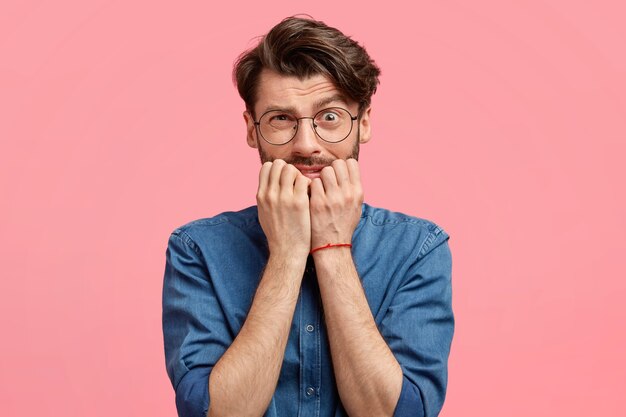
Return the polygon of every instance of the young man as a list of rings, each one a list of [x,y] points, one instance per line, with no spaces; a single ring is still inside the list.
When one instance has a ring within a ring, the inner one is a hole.
[[[235,65],[234,77],[246,107],[244,114],[248,144],[259,151],[261,162],[256,206],[192,222],[173,231],[168,244],[163,296],[163,323],[167,371],[176,392],[176,404],[180,416],[359,416],[437,416],[444,402],[447,379],[447,362],[453,331],[448,235],[432,222],[364,205],[358,163],[359,145],[370,140],[370,101],[378,83],[379,70],[363,48],[337,30],[315,20],[287,18],[272,29],[255,48],[243,54]]]

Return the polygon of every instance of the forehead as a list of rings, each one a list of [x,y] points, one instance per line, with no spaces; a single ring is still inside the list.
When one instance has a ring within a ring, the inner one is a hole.
[[[328,77],[318,74],[303,79],[293,76],[282,75],[273,71],[263,70],[260,75],[257,90],[257,101],[255,105],[255,111],[259,114],[272,109],[291,109],[298,112],[310,112],[321,106],[326,106],[330,104],[350,106],[353,104],[335,85]]]

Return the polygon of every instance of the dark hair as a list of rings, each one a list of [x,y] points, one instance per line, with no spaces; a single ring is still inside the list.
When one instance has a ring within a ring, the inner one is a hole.
[[[233,80],[248,110],[254,114],[254,105],[257,99],[257,84],[262,69],[268,69],[283,75],[295,76],[302,79],[319,74],[329,77],[347,97],[359,103],[359,111],[369,104],[379,82],[380,70],[369,56],[364,48],[338,30],[320,21],[291,16],[285,19],[275,26],[262,38],[257,46],[241,54],[235,63],[233,71]]]

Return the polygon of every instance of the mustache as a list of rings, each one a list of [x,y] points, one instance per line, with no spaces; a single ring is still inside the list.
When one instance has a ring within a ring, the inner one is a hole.
[[[283,160],[289,164],[295,165],[314,166],[326,166],[330,165],[335,159],[321,158],[312,158],[306,157],[295,156],[288,158],[283,158]]]

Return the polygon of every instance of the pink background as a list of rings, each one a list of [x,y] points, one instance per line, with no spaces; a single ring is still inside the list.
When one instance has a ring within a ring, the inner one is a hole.
[[[304,12],[338,27],[365,45],[384,72],[373,105],[374,140],[363,147],[361,157],[367,202],[435,220],[450,233],[454,260],[454,304],[457,326],[450,362],[450,383],[443,416],[624,416],[626,293],[624,159],[626,152],[626,9],[621,1],[465,1],[381,2],[376,7],[353,1],[315,1],[306,6],[271,0],[252,5],[239,2],[71,1],[13,1],[0,5],[0,253],[3,261],[0,285],[0,416],[174,416],[173,391],[164,371],[160,298],[167,237],[175,227],[190,220],[254,204],[259,156],[246,146],[241,102],[230,80],[232,62],[254,39],[287,15]]]

